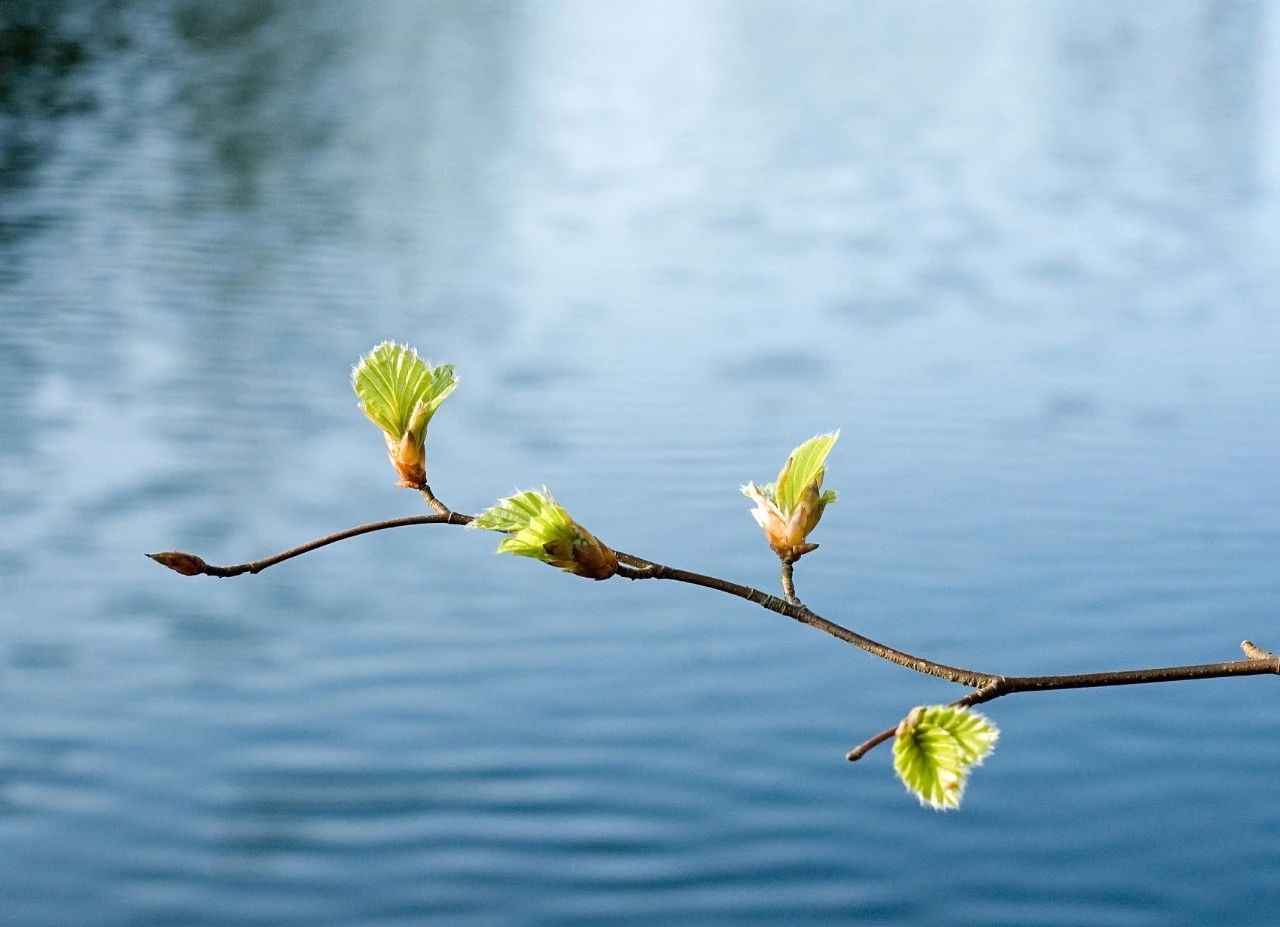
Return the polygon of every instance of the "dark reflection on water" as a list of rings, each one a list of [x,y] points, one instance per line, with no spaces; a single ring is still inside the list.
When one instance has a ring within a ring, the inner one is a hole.
[[[379,439],[356,412],[344,377],[359,352],[390,336],[460,365],[464,385],[433,424],[432,481],[458,508],[475,509],[517,485],[547,484],[606,541],[767,586],[775,575],[735,487],[769,477],[787,448],[812,432],[843,427],[830,478],[842,493],[799,577],[807,601],[871,634],[952,662],[1019,672],[1226,659],[1243,636],[1267,645],[1279,597],[1280,271],[1280,12],[1272,3],[839,5],[101,2],[8,2],[0,6],[0,680],[0,921],[17,924],[817,923],[1264,924],[1279,898],[1276,723],[1266,680],[1072,694],[992,705],[1006,736],[957,816],[919,812],[890,776],[887,753],[849,768],[843,750],[914,704],[950,693],[806,631],[692,591],[586,584],[492,556],[484,538],[415,529],[372,536],[236,582],[186,582],[159,573],[140,553],[176,545],[222,560],[258,555],[340,526],[415,510],[391,485]]]

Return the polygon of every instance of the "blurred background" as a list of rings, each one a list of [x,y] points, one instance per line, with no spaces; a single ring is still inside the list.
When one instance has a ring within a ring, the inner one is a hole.
[[[18,925],[257,925],[883,923],[1134,925],[1271,923],[1280,898],[1279,691],[1267,678],[1013,697],[988,706],[1004,737],[955,814],[922,811],[893,777],[887,748],[851,766],[844,751],[917,705],[960,694],[747,604],[692,588],[584,581],[492,553],[494,538],[435,527],[382,532],[238,580],[181,579],[141,555],[177,547],[222,564],[255,558],[352,524],[424,510],[394,483],[379,433],[356,410],[348,368],[378,340],[401,340],[458,367],[463,383],[430,426],[431,484],[456,509],[474,512],[515,488],[548,484],[580,521],[618,548],[774,589],[777,569],[737,487],[772,478],[792,446],[820,431],[843,428],[827,477],[839,492],[796,575],[800,595],[824,615],[937,660],[1014,674],[1233,660],[1241,637],[1280,648],[1280,5],[1239,2],[666,3],[166,2],[4,0],[0,19],[0,923]]]

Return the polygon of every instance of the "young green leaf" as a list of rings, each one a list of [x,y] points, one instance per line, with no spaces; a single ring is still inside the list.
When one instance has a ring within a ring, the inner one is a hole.
[[[420,436],[438,407],[456,387],[458,380],[452,365],[446,364],[433,367],[409,347],[384,341],[360,360],[353,370],[352,384],[365,414],[393,440],[400,440],[408,430]]]
[[[540,491],[522,491],[501,500],[494,506],[476,516],[468,527],[498,531],[509,535],[500,544],[497,551],[533,558],[569,572],[594,579],[606,579],[617,571],[617,559],[613,552],[573,519],[545,488]]]
[[[839,438],[839,430],[813,437],[794,449],[780,473],[777,482],[766,488],[766,496],[771,488],[774,500],[782,512],[789,513],[795,509],[806,487],[815,483],[820,488],[825,475],[825,460]],[[835,492],[829,490],[821,496],[824,504],[835,502]]]
[[[998,728],[982,715],[967,708],[955,706],[916,707],[899,725],[893,749],[895,773],[920,802],[938,810],[959,808],[969,770],[990,754],[999,735]]]
[[[359,361],[352,372],[352,384],[364,412],[383,432],[389,458],[399,477],[399,486],[421,490],[427,485],[427,459],[425,445],[427,425],[437,409],[458,384],[452,365],[432,366],[421,359],[413,348],[384,341]]]
[[[514,533],[523,528],[546,507],[549,495],[544,488],[543,492],[533,491],[522,491],[501,500],[496,504],[475,517],[468,527],[510,533]]]

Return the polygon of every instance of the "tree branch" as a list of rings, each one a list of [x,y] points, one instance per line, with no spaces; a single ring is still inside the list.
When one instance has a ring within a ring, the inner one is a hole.
[[[665,565],[615,550],[620,562],[637,569],[623,574],[628,579],[664,579],[708,588],[744,599],[828,634],[880,658],[912,670],[971,687],[978,687],[989,684],[999,677],[992,674],[940,663],[899,650],[860,634],[821,616],[799,602],[790,602],[757,589],[726,580]]]
[[[974,689],[951,705],[969,707],[1018,693],[1147,684],[1280,673],[1280,657],[1245,640],[1241,645],[1247,659],[1217,663],[1172,666],[1064,675],[1013,676],[953,666],[920,657],[878,642],[821,616],[795,598],[790,561],[782,561],[783,599],[747,585],[662,564],[615,550],[619,564],[617,575],[630,580],[660,579],[694,585],[735,596],[816,629],[896,665]],[[386,529],[427,524],[467,525],[474,517],[451,510],[424,484],[418,490],[436,514],[406,517],[367,524],[338,532],[259,560],[225,567],[210,565],[196,555],[177,551],[148,554],[153,560],[184,575],[235,576],[247,573],[255,574],[277,564],[343,540]],[[854,762],[895,735],[896,725],[875,734],[848,752],[847,759]]]
[[[1257,653],[1245,660],[1206,664],[1184,665],[1082,674],[1003,677],[950,704],[957,706],[970,707],[1016,693],[1055,691],[1059,690],[1149,684],[1254,675],[1280,674],[1280,658],[1245,641],[1242,645],[1247,653]],[[846,757],[848,761],[857,761],[873,748],[893,737],[897,726],[877,733],[849,751]]]

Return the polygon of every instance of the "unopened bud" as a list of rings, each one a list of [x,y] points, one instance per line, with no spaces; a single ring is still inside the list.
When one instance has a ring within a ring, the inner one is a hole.
[[[805,554],[817,549],[817,544],[806,542],[807,535],[818,523],[825,505],[816,485],[811,485],[805,489],[796,507],[789,516],[784,514],[776,504],[752,483],[743,487],[743,492],[756,503],[756,508],[750,513],[760,526],[771,548],[781,559],[795,561]]]
[[[195,555],[177,551],[156,552],[147,555],[150,559],[176,572],[186,576],[202,575],[206,572],[207,564],[203,559]]]
[[[586,530],[579,526],[579,535],[574,544],[574,560],[576,567],[575,574],[597,580],[603,580],[611,577],[617,572],[618,562],[615,553]]]
[[[419,489],[426,483],[426,460],[425,443],[411,431],[405,431],[399,441],[394,442],[388,441],[388,455],[400,479],[398,485],[408,488]]]
[[[797,535],[796,542],[802,541],[816,527],[822,516],[825,507],[822,501],[821,494],[816,482],[805,487],[801,494],[796,507],[791,516],[790,523],[793,536]]]

